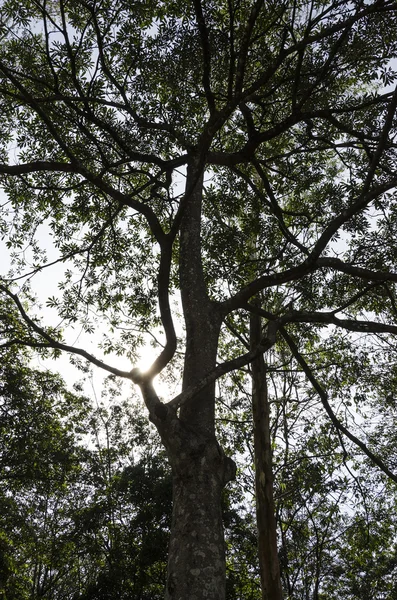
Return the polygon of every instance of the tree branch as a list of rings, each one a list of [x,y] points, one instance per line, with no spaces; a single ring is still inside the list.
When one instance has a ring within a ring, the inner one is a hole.
[[[247,301],[257,293],[265,288],[277,286],[285,283],[299,279],[312,272],[318,268],[316,264],[309,264],[307,260],[306,260],[299,265],[278,273],[262,276],[251,282],[228,299],[220,304],[225,315],[239,308],[243,308]]]
[[[0,173],[16,176],[22,174],[46,171],[56,172],[57,171],[73,173],[81,176],[88,182],[92,184],[103,192],[122,204],[130,207],[145,216],[156,240],[161,243],[165,235],[158,219],[153,210],[148,205],[136,200],[130,195],[124,194],[103,180],[101,176],[92,173],[84,167],[77,163],[66,163],[54,161],[36,161],[19,165],[10,165],[0,164]]]
[[[328,394],[314,376],[311,369],[299,351],[294,341],[283,327],[280,327],[280,331],[296,360],[306,375],[311,384],[318,394],[323,405],[331,421],[337,430],[341,432],[363,451],[366,456],[375,464],[391,479],[397,483],[397,475],[392,472],[382,460],[378,457],[360,440],[343,425],[333,411],[328,400]]]
[[[347,264],[339,259],[331,257],[318,258],[314,263],[309,257],[299,265],[278,273],[270,275],[265,275],[253,281],[221,304],[225,315],[238,308],[242,308],[250,298],[263,289],[276,286],[285,283],[299,279],[321,268],[331,268],[366,280],[384,282],[390,281],[397,282],[397,273],[390,272],[374,271],[368,269]],[[379,188],[372,194],[376,196],[380,193]],[[388,183],[387,188],[393,187],[391,183]],[[397,186],[397,177],[395,183]]]
[[[202,8],[201,0],[193,0],[194,7],[196,16],[196,20],[199,32],[203,55],[203,69],[202,80],[204,91],[206,96],[210,114],[211,114],[216,110],[214,96],[211,87],[210,80],[211,82],[211,52],[209,40],[209,35]]]
[[[315,261],[318,259],[330,240],[340,228],[354,216],[367,207],[371,201],[385,191],[393,187],[397,184],[397,178],[371,189],[376,170],[378,167],[382,154],[387,144],[388,137],[391,130],[397,109],[397,85],[388,107],[384,124],[379,139],[377,147],[375,151],[366,177],[360,195],[352,205],[344,210],[334,219],[330,222],[321,235],[310,254],[310,260]]]
[[[124,371],[116,368],[98,359],[94,356],[82,349],[71,346],[58,341],[43,328],[29,317],[17,295],[12,293],[5,285],[0,284],[0,291],[13,300],[22,318],[31,330],[48,343],[42,344],[34,340],[21,343],[34,347],[44,347],[56,349],[80,356],[96,366],[113,374],[130,380],[135,382],[134,377],[131,371]],[[21,339],[15,339],[12,343],[20,345]]]
[[[263,7],[263,0],[256,0],[252,7],[243,35],[241,46],[238,55],[235,83],[235,95],[239,95],[242,91],[244,83],[244,79],[247,57],[251,39],[252,33],[261,10]]]
[[[158,296],[160,315],[166,338],[166,344],[160,354],[152,364],[146,374],[146,376],[152,378],[156,375],[161,372],[164,367],[171,361],[175,353],[177,346],[177,339],[173,321],[169,295],[170,273],[171,269],[173,237],[167,237],[161,247],[161,253],[159,271],[157,280],[158,282]]]
[[[366,280],[377,282],[386,282],[388,281],[397,282],[397,273],[386,271],[373,271],[369,269],[348,264],[337,258],[329,257],[322,257],[317,259],[316,263],[319,268],[329,268]]]
[[[167,405],[177,408],[186,403],[193,398],[205,387],[227,373],[240,368],[250,363],[261,354],[269,350],[275,343],[279,325],[278,321],[270,321],[267,325],[260,344],[254,349],[236,358],[220,364],[212,371],[195,385],[187,388],[180,394],[173,398]]]
[[[283,325],[289,323],[306,323],[332,325],[354,332],[369,333],[386,333],[397,334],[397,325],[391,325],[374,321],[365,321],[353,319],[340,319],[335,316],[336,311],[330,312],[317,312],[295,311],[291,311],[279,318],[279,322]]]

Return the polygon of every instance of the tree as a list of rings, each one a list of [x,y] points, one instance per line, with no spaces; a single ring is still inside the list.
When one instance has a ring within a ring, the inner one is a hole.
[[[344,442],[342,448],[336,431],[331,427],[319,400],[305,384],[301,374],[280,348],[267,354],[268,399],[271,409],[271,443],[273,455],[275,517],[278,535],[278,551],[283,589],[287,597],[296,600],[342,597],[347,600],[382,599],[392,600],[395,594],[396,568],[396,492],[394,483],[387,481],[383,474],[374,472],[355,449]],[[223,380],[219,400],[223,405],[223,421],[222,442],[238,459],[239,480],[233,484],[233,498],[239,512],[231,533],[233,549],[229,556],[231,575],[235,575],[238,598],[259,598],[258,557],[252,555],[255,547],[253,481],[258,475],[257,468],[253,474],[249,467],[255,460],[250,405],[249,386],[241,384],[234,373],[226,387]],[[394,434],[385,430],[374,406],[370,413],[378,422],[377,430],[372,432],[384,449],[393,447]],[[259,530],[261,544],[270,542],[269,532]],[[322,356],[321,369],[331,369]],[[269,514],[264,511],[259,516],[259,525]],[[272,553],[268,551],[262,560],[270,560]],[[352,361],[349,366],[356,374],[356,367]],[[233,397],[228,407],[224,400]],[[378,410],[383,411],[384,407],[379,403]],[[270,593],[276,593],[274,585]]]
[[[11,259],[11,269],[1,277],[0,291],[20,312],[4,334],[4,346],[25,345],[54,352],[68,352],[140,387],[150,418],[159,432],[173,472],[173,514],[165,598],[224,598],[225,564],[221,503],[222,488],[235,476],[235,466],[215,438],[215,380],[242,367],[281,342],[308,378],[335,429],[353,442],[394,481],[393,458],[371,450],[371,442],[355,435],[337,400],[346,380],[355,385],[347,362],[365,344],[367,355],[366,373],[376,366],[371,357],[391,351],[397,331],[395,301],[395,147],[397,91],[392,61],[397,46],[396,1],[206,1],[202,0],[138,3],[89,0],[3,1],[0,28],[1,181],[6,195],[0,225]],[[50,323],[27,305],[34,300],[33,278],[47,269],[60,276],[59,290],[46,301],[62,320]],[[162,403],[152,384],[155,375],[170,373],[183,351],[182,392]],[[261,343],[248,350],[241,341],[242,328],[247,330],[250,313],[263,317]],[[338,357],[343,386],[312,362],[328,336],[322,356]],[[133,366],[146,335],[151,334],[157,354],[144,373]],[[104,331],[97,353],[76,344],[76,326],[87,334]],[[177,332],[173,323],[178,310],[183,314],[184,332]],[[41,243],[44,230],[53,247]],[[250,302],[262,291],[262,305]],[[345,331],[345,343],[338,343],[338,331]],[[259,249],[252,255],[253,232]],[[110,359],[112,352],[125,358]]]
[[[106,408],[102,404],[93,409],[85,396],[70,393],[59,376],[48,371],[31,368],[28,363],[29,354],[12,348],[1,351],[0,374],[0,515],[0,592],[8,600],[51,599],[147,598],[151,600],[162,597],[171,513],[171,475],[158,437],[152,430],[139,404],[131,407],[127,401],[120,402],[119,391],[112,381],[108,382]],[[255,534],[235,508],[235,493],[225,496],[223,506],[228,531],[233,523],[234,537],[230,554],[246,553],[247,580],[240,570],[228,573],[227,584],[229,600],[253,597],[247,590],[255,561]]]
[[[74,566],[71,559],[73,546],[68,538],[66,502],[69,486],[75,484],[81,471],[82,450],[77,443],[82,434],[81,424],[86,417],[89,407],[85,398],[67,391],[60,377],[51,373],[29,367],[27,353],[17,352],[15,347],[0,351],[0,484],[1,596],[10,600],[21,600],[27,598],[55,598],[54,589],[62,590],[67,580],[73,576]]]
[[[124,404],[113,401],[107,412],[101,407],[94,409],[83,395],[69,392],[60,377],[44,370],[29,367],[27,354],[12,348],[1,351],[0,374],[0,596],[6,600],[96,598],[161,598],[166,564],[167,539],[170,525],[171,480],[163,452],[159,452],[159,440],[154,440],[146,418],[136,406],[134,413]]]
[[[272,446],[270,426],[270,405],[268,395],[266,367],[263,356],[258,356],[252,363],[252,402],[255,467],[255,483],[259,562],[260,566],[262,595],[263,600],[282,600],[282,593],[277,543],[275,506],[274,499]],[[250,345],[254,351],[261,341],[261,317],[252,313],[250,324]]]

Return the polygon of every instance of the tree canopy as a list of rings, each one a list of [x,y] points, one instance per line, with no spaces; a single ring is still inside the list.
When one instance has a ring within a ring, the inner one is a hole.
[[[279,365],[292,364],[312,387],[304,392],[320,398],[321,411],[336,430],[344,453],[351,442],[396,483],[396,452],[376,434],[395,410],[396,258],[396,87],[397,9],[396,1],[204,0],[132,3],[89,0],[3,1],[0,10],[0,132],[0,178],[3,194],[0,229],[10,260],[0,278],[2,347],[27,346],[54,357],[63,352],[140,386],[151,419],[159,432],[173,471],[174,502],[166,597],[224,597],[225,564],[220,502],[223,486],[235,476],[235,466],[217,442],[215,424],[221,405],[214,383],[227,373],[237,374],[261,355]],[[182,381],[175,396],[161,402],[153,386],[153,378],[159,374]],[[144,372],[135,367],[141,346],[152,339],[153,359]],[[59,285],[44,301],[34,284],[44,273]],[[259,342],[251,344],[248,332],[251,315],[261,317]]]

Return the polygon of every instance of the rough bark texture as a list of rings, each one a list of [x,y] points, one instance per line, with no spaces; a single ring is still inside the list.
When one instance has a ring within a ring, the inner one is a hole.
[[[205,388],[194,398],[181,407],[179,418],[172,409],[167,409],[162,417],[154,419],[168,453],[173,473],[173,512],[166,592],[166,600],[223,600],[225,596],[225,551],[221,504],[221,493],[225,484],[235,476],[235,463],[225,456],[215,438],[214,423],[215,399],[215,383]],[[216,304],[209,300],[205,284],[201,259],[201,212],[203,179],[197,161],[188,167],[187,180],[186,205],[181,226],[180,249],[180,270],[181,294],[186,326],[186,349],[183,382],[183,389],[196,383],[215,368],[219,333],[222,319]]]
[[[183,449],[173,459],[173,516],[170,546],[166,596],[166,600],[196,600],[207,599],[220,600],[225,597],[225,554],[221,504],[221,494],[224,484],[234,476],[234,463],[226,457],[215,441],[195,436],[193,432],[188,432]]]
[[[277,546],[277,541],[273,486],[272,460],[268,395],[266,377],[266,367],[263,356],[261,354],[252,364],[252,402],[254,433],[255,475],[257,523],[260,573],[263,600],[282,600],[283,596],[282,591]],[[259,344],[261,337],[261,318],[257,315],[251,315],[250,330],[251,344],[252,348]]]
[[[218,344],[218,340],[222,319],[220,312],[215,304],[209,300],[204,277],[201,252],[201,215],[202,209],[203,175],[196,159],[188,166],[186,188],[186,204],[181,225],[180,244],[180,275],[181,295],[186,328],[186,348],[183,381],[183,389],[198,382],[206,375],[215,368]],[[214,436],[215,382],[205,388],[190,401],[181,408],[181,419],[190,425],[195,431],[199,430],[207,435]]]
[[[225,596],[225,552],[221,505],[221,493],[225,484],[234,478],[236,469],[234,461],[225,456],[214,436],[203,435],[182,421],[174,409],[161,403],[151,383],[143,377],[139,383],[152,421],[158,429],[169,458],[173,474],[173,511],[166,591],[166,600],[210,599],[223,600]]]

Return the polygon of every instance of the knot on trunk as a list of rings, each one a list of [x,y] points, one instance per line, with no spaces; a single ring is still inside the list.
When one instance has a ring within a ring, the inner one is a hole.
[[[225,485],[230,481],[231,481],[235,480],[237,471],[237,467],[235,461],[229,457],[225,455],[224,458],[225,463],[224,464],[225,468],[224,475],[224,485]]]
[[[183,479],[197,478],[204,479],[207,477],[216,478],[221,488],[236,477],[236,466],[233,460],[226,456],[222,448],[214,437],[206,437],[184,428],[183,435],[176,452],[172,452],[170,459],[174,476]]]

